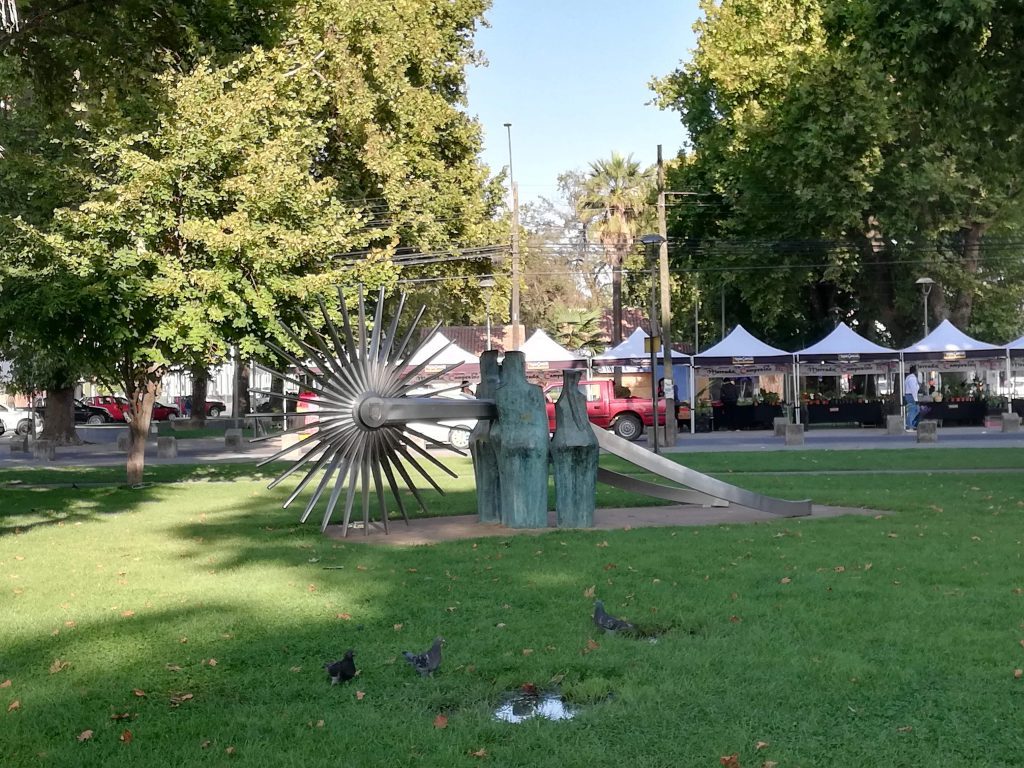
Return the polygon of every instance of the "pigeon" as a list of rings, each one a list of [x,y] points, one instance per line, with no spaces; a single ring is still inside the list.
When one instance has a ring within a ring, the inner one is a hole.
[[[409,651],[403,651],[403,656],[421,676],[430,676],[440,666],[442,659],[441,647],[444,640],[442,637],[436,637],[433,642],[431,648],[423,653],[415,654]]]
[[[595,625],[607,632],[626,631],[636,631],[636,626],[627,621],[611,616],[605,612],[602,600],[596,600],[594,606],[593,620]]]
[[[329,664],[325,664],[324,667],[330,677],[332,685],[348,681],[354,678],[357,673],[354,661],[354,650],[350,649],[344,654],[342,659]]]

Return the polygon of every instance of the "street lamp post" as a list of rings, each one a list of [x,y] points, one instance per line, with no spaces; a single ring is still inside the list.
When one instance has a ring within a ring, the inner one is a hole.
[[[935,282],[932,278],[922,277],[916,280],[916,284],[920,286],[923,298],[923,318],[924,336],[927,337],[929,332],[928,313],[928,296]]]
[[[491,318],[491,304],[492,290],[495,285],[495,280],[490,276],[484,276],[479,281],[479,286],[485,291],[486,301],[486,330],[487,338],[486,349],[491,351],[492,347]]]

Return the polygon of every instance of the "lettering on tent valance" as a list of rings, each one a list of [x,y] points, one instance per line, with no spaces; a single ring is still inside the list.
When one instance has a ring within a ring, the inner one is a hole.
[[[943,353],[943,361],[951,361],[962,360],[966,358],[966,352],[962,350],[956,350],[954,351],[948,351]]]

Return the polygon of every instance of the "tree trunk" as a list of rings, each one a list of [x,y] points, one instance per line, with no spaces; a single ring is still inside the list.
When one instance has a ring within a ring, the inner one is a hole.
[[[190,368],[192,380],[192,391],[191,400],[192,404],[190,422],[190,426],[196,428],[203,428],[206,424],[206,406],[208,387],[209,369],[203,365],[195,365]]]
[[[75,386],[57,389],[48,389],[45,413],[43,420],[43,428],[40,438],[53,441],[56,445],[81,445],[82,441],[75,431],[74,412],[74,397]]]
[[[981,241],[986,228],[985,223],[973,222],[970,226],[961,228],[962,246],[962,259],[963,269],[968,277],[963,288],[957,294],[950,307],[949,318],[952,323],[962,330],[966,331],[972,316],[974,292],[974,280],[979,270],[980,263]]]
[[[233,413],[231,417],[236,418],[252,412],[249,388],[249,381],[251,370],[249,362],[241,362],[237,367],[237,373],[234,384],[237,394],[238,410],[237,414]]]
[[[159,387],[159,379],[148,378],[144,383],[139,382],[129,393],[129,411],[131,418],[129,425],[130,443],[127,462],[127,482],[130,488],[142,484],[144,474],[146,441],[149,433],[153,407]]]

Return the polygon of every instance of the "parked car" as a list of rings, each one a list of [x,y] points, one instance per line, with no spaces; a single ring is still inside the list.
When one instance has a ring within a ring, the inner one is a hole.
[[[112,420],[108,412],[102,408],[90,405],[79,399],[75,399],[73,409],[73,417],[76,424],[98,425],[111,422]],[[44,401],[44,404],[35,408],[37,414],[40,418],[40,420],[44,420],[46,416],[46,405]]]
[[[214,400],[207,400],[205,406],[206,416],[213,418],[217,418],[226,412],[227,408],[225,402]]]
[[[460,450],[468,450],[470,442],[470,435],[478,420],[474,419],[457,419],[435,422],[412,422],[408,426],[433,440]],[[410,397],[426,397],[431,396],[440,398],[463,399],[475,400],[474,397],[464,394],[456,390],[452,391],[439,392],[429,389],[410,391]]]
[[[20,435],[26,435],[30,434],[32,427],[32,411],[25,409],[12,409],[0,404],[0,436],[6,432],[10,432]]]
[[[151,419],[155,421],[162,421],[176,419],[180,417],[180,412],[177,406],[165,404],[158,401],[154,402]]]
[[[97,395],[88,398],[84,398],[84,402],[89,405],[102,409],[109,415],[111,421],[122,422],[128,422],[129,404],[127,398],[108,395]]]
[[[614,382],[607,380],[580,381],[579,386],[586,398],[588,418],[592,424],[604,429],[612,429],[617,436],[634,442],[642,435],[645,427],[651,427],[654,423],[651,397],[632,397],[620,398],[614,396]],[[550,432],[555,430],[554,403],[561,393],[563,384],[555,383],[547,386],[544,391],[547,402],[547,412]],[[677,423],[682,427],[689,418],[689,406],[677,404],[676,411]],[[658,399],[659,424],[664,424],[665,400]]]

